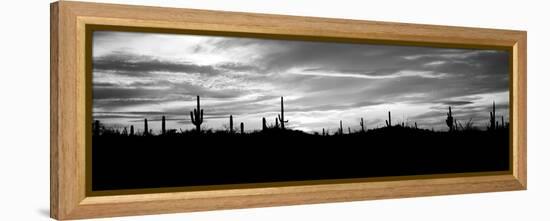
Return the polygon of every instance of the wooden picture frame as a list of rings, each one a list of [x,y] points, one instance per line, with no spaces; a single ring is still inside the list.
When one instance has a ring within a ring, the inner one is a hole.
[[[305,17],[168,8],[72,2],[60,1],[51,4],[51,83],[50,169],[51,173],[50,212],[52,217],[60,220],[86,218],[166,213],[224,209],[332,202],[441,195],[500,191],[523,190],[527,189],[526,138],[527,89],[526,60],[527,35],[525,31],[504,30],[426,25]],[[87,109],[90,105],[90,76],[85,75],[90,64],[86,64],[87,30],[90,25],[119,26],[130,28],[155,28],[159,30],[225,34],[233,36],[270,37],[290,39],[315,39],[348,42],[388,43],[401,45],[448,46],[483,48],[501,48],[511,51],[510,96],[511,170],[505,173],[468,174],[443,176],[424,176],[402,177],[398,180],[390,178],[368,179],[357,181],[314,184],[263,186],[251,186],[241,188],[170,192],[134,193],[120,195],[92,196],[87,193],[86,171],[90,169],[86,163],[87,152],[85,146],[91,141],[87,126],[90,122]]]

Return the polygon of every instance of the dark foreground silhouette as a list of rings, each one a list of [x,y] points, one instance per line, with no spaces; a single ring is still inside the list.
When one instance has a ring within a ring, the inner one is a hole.
[[[438,132],[410,127],[393,126],[347,134],[339,134],[327,136],[307,134],[299,131],[274,129],[242,134],[235,132],[203,132],[199,134],[193,131],[152,136],[134,136],[114,134],[94,135],[92,141],[92,190],[109,190],[230,184],[356,178],[474,172],[503,171],[509,170],[509,132],[508,127],[484,131],[473,130]]]

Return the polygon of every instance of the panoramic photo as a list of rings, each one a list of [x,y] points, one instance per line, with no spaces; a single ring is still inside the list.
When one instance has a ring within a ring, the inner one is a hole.
[[[450,48],[402,45],[266,39],[241,37],[110,31],[94,31],[92,42],[92,104],[91,178],[93,191],[209,186],[261,183],[337,181],[347,179],[508,171],[510,167],[509,92],[510,53],[504,50]]]

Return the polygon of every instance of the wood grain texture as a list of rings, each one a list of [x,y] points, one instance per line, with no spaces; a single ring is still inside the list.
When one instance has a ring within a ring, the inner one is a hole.
[[[57,218],[59,203],[59,183],[58,179],[59,173],[58,142],[60,133],[57,131],[59,130],[58,123],[58,110],[59,112],[58,99],[59,95],[58,90],[58,47],[59,49],[58,33],[59,21],[58,6],[57,2],[50,5],[50,64],[50,126],[50,198],[50,212],[53,218]]]
[[[517,121],[516,133],[517,143],[514,144],[513,149],[517,151],[517,155],[513,155],[517,158],[518,162],[515,168],[518,170],[517,174],[517,178],[524,188],[527,188],[527,32],[522,32],[521,36],[518,40],[517,55],[513,58],[517,60],[517,73],[513,74],[517,77],[517,81],[513,82],[513,84],[517,84],[517,88],[513,91],[518,95],[512,100],[513,104],[513,107],[517,107],[517,111],[515,112]]]
[[[196,10],[72,2],[63,1],[51,4],[51,106],[50,123],[51,217],[58,219],[68,219],[150,214],[174,212],[316,203],[376,199],[517,190],[527,189],[526,153],[526,100],[526,66],[527,34],[523,31],[438,26],[336,19]],[[512,53],[511,99],[512,149],[512,169],[511,174],[418,179],[395,181],[378,180],[365,182],[217,190],[87,197],[85,179],[85,162],[86,126],[86,104],[87,83],[85,53],[86,25],[102,25],[156,28],[162,30],[230,35],[262,37],[308,39],[353,42],[377,42],[419,45],[509,49]]]

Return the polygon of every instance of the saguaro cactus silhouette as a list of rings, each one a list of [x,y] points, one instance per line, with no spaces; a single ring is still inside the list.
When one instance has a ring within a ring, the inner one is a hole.
[[[340,120],[340,124],[339,133],[341,135],[343,135],[343,129],[342,124],[342,120]]]
[[[242,121],[240,124],[240,128],[241,134],[244,134],[244,124]]]
[[[134,134],[134,127],[132,124],[130,127],[130,136],[133,136]]]
[[[386,120],[386,125],[387,127],[391,127],[392,126],[391,119],[391,113],[392,112],[388,111],[388,120]]]
[[[352,128],[348,127],[348,134],[351,134],[351,129]]]
[[[279,121],[277,117],[275,119],[275,128],[279,128]]]
[[[200,133],[200,126],[203,122],[203,111],[204,110],[200,109],[200,98],[201,97],[197,96],[197,108],[190,112],[191,118],[192,123],[196,126],[196,129],[197,133]]]
[[[417,122],[415,122],[414,125],[415,125],[415,129],[418,129]]]
[[[279,120],[281,125],[281,129],[285,130],[285,123],[288,123],[288,120],[285,121],[284,116],[284,110],[283,97],[281,97],[281,114],[278,115],[278,120]]]
[[[162,126],[161,133],[163,135],[167,134],[166,133],[166,130],[165,125],[166,127],[165,120],[165,116],[162,116],[162,123],[161,128]]]
[[[495,102],[493,102],[492,111],[491,113],[490,111],[490,129],[493,130],[496,128],[495,117],[496,117],[495,106]]]
[[[233,130],[233,118],[231,114],[230,117],[229,128],[231,135],[234,131]]]
[[[143,135],[148,135],[149,130],[148,127],[148,122],[146,117],[144,120],[144,130]]]
[[[361,118],[360,123],[361,128],[361,132],[363,132],[364,134],[365,130],[364,126],[364,122],[363,118]]]
[[[447,114],[446,123],[449,128],[449,131],[453,131],[454,127],[454,122],[452,114],[451,107],[449,106],[448,110],[450,111]]]
[[[267,125],[265,117],[263,117],[262,120],[262,130],[265,131],[267,130]]]
[[[325,130],[326,129],[322,128],[322,136],[325,136]]]

